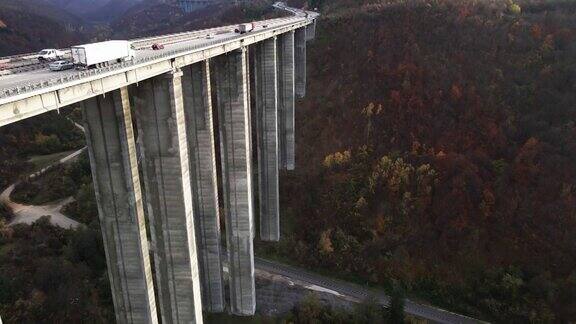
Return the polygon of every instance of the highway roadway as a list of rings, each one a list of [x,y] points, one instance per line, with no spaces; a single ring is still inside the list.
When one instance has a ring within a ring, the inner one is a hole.
[[[255,268],[261,270],[279,275],[337,292],[342,295],[356,299],[360,301],[365,300],[369,297],[375,297],[380,304],[387,307],[391,298],[380,290],[372,289],[358,285],[343,281],[322,276],[303,269],[260,258],[255,257]],[[456,323],[460,324],[477,323],[487,323],[466,316],[457,314],[428,305],[414,302],[410,300],[405,300],[405,311],[407,314],[426,319],[431,322],[436,323]]]
[[[174,51],[180,51],[185,52],[192,46],[200,46],[204,45],[209,46],[219,41],[223,42],[235,38],[246,36],[235,32],[234,25],[223,27],[196,31],[192,32],[161,36],[137,40],[133,41],[138,44],[149,43],[151,39],[157,39],[157,43],[164,44],[164,49],[158,50],[152,50],[150,46],[146,46],[138,45],[135,51],[134,61],[137,62],[152,57],[157,56]],[[80,73],[74,69],[62,71],[51,71],[45,66],[41,66],[35,70],[0,76],[0,91],[3,89],[12,88],[55,78],[66,77]],[[301,20],[301,18],[295,17],[290,17],[286,18],[278,18],[267,20],[257,22],[254,32],[270,30],[280,26]]]

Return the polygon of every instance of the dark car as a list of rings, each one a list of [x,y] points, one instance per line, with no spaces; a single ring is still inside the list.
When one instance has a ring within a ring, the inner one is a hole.
[[[162,44],[156,43],[152,45],[152,49],[155,50],[160,50],[164,49],[164,45]]]

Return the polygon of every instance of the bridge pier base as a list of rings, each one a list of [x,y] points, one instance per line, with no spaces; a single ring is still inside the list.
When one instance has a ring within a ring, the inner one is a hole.
[[[295,68],[294,49],[294,31],[290,31],[278,37],[278,48],[277,52],[278,58],[278,89],[279,93],[278,100],[278,111],[279,153],[279,168],[286,170],[295,170],[295,108],[295,77],[294,72]]]
[[[158,294],[160,301],[162,317],[162,323],[202,323],[202,306],[197,258],[195,232],[185,117],[184,111],[181,79],[182,71],[175,72],[144,81],[135,89],[135,103],[137,115],[139,138],[143,155],[143,169],[152,238],[154,248]]]
[[[82,104],[93,179],[101,226],[117,323],[158,323],[145,220],[137,161],[135,144],[128,90],[124,87],[105,96],[99,96],[85,100]]]
[[[221,148],[222,176],[224,200],[224,205],[226,216],[226,233],[229,265],[230,283],[231,313],[239,315],[253,315],[255,311],[255,292],[254,273],[252,183],[251,161],[250,124],[248,93],[248,84],[246,78],[248,66],[245,47],[215,58],[217,91]]]
[[[278,102],[277,69],[277,43],[275,38],[260,43],[256,46],[255,65],[255,84],[257,123],[257,131],[259,178],[260,234],[260,238],[265,241],[278,241],[280,237],[279,218],[279,195],[278,160]]]
[[[212,312],[222,312],[224,308],[221,256],[221,239],[219,219],[217,177],[215,150],[210,82],[210,70],[208,60],[184,68],[182,80],[188,144],[190,159],[190,169],[198,251],[198,258],[202,288],[202,303],[205,310]]]

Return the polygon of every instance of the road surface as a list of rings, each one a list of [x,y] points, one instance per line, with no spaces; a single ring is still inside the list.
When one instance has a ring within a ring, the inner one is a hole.
[[[13,184],[0,194],[0,202],[10,209],[15,216],[8,225],[22,224],[26,224],[30,225],[39,219],[44,216],[50,216],[50,223],[56,226],[68,229],[72,228],[76,228],[81,225],[80,223],[63,215],[60,211],[62,207],[72,201],[72,196],[57,202],[39,206],[33,205],[25,205],[14,202],[10,199],[10,195],[14,189],[16,184]]]
[[[216,42],[223,41],[233,38],[237,38],[245,36],[234,32],[234,30],[224,30],[217,33],[211,34],[208,32],[202,37],[195,36],[172,43],[167,39],[158,43],[164,43],[164,49],[158,50],[153,50],[149,47],[135,51],[134,61],[138,61],[174,51],[186,51],[192,46],[208,46]],[[39,82],[46,80],[80,74],[74,69],[62,71],[51,71],[45,67],[37,70],[0,76],[0,89],[17,87]],[[255,32],[269,30],[276,28],[283,25],[296,22],[300,18],[291,18],[272,19],[263,21],[256,23]],[[202,31],[198,31],[194,33],[202,33]],[[214,29],[207,29],[209,31]]]
[[[325,291],[333,291],[343,296],[350,297],[360,301],[364,300],[372,296],[376,298],[378,302],[384,306],[388,305],[390,298],[382,291],[372,289],[343,281],[322,276],[303,269],[260,258],[255,257],[255,268],[267,272],[272,273],[303,282],[325,289]],[[410,300],[405,300],[405,311],[407,314],[426,319],[434,323],[460,323],[464,324],[473,323],[487,323],[469,317],[457,314],[440,309],[433,306],[416,303]]]

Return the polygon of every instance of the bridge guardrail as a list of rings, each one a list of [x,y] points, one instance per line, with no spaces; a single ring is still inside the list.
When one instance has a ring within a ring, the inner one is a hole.
[[[150,46],[155,43],[160,42],[163,44],[169,44],[182,41],[187,40],[194,38],[198,38],[208,34],[216,34],[223,31],[230,31],[236,28],[238,24],[217,27],[201,30],[191,31],[167,35],[155,36],[146,38],[142,38],[131,40],[133,44],[137,49],[141,49]],[[259,27],[268,24],[277,22],[288,19],[292,19],[293,17],[287,18],[279,18],[264,20],[265,21],[253,22]]]
[[[25,54],[20,54],[2,57],[0,57],[0,63],[7,63],[19,59],[17,60],[22,60],[29,57],[37,56],[37,53],[23,53]]]

